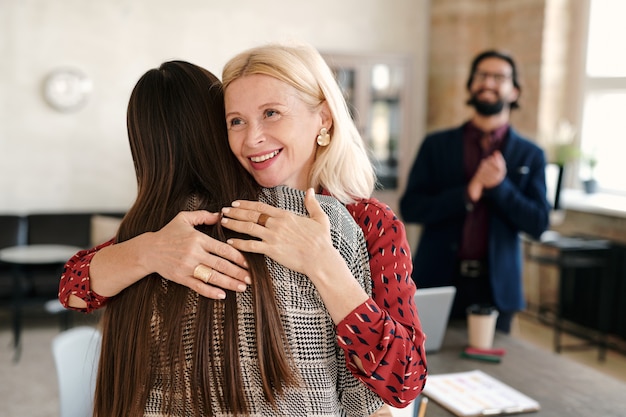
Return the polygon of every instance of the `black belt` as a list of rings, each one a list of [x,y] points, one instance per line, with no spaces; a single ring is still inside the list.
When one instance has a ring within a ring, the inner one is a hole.
[[[460,260],[459,263],[459,272],[460,276],[474,278],[479,277],[483,277],[488,275],[488,266],[487,262],[483,261],[475,260]]]

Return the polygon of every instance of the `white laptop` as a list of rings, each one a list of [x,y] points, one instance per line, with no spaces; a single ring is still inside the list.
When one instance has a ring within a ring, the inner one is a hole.
[[[426,352],[435,352],[440,349],[444,338],[456,290],[455,286],[446,286],[444,287],[421,288],[416,291],[414,298],[423,330],[426,336],[425,346]]]

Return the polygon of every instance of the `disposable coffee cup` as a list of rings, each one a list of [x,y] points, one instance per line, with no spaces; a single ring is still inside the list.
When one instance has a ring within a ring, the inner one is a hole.
[[[489,349],[493,347],[494,336],[498,312],[494,306],[486,305],[480,305],[476,304],[468,307],[467,310],[468,337],[468,343],[470,347],[481,349]]]

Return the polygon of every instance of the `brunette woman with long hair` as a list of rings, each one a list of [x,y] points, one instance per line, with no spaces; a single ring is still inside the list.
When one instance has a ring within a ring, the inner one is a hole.
[[[188,287],[168,280],[155,273],[139,280],[109,300],[101,322],[103,336],[94,407],[95,417],[127,416],[284,415],[368,415],[383,403],[346,369],[342,350],[337,346],[333,323],[309,279],[257,254],[244,253],[251,283],[246,291],[238,294],[231,292],[222,300],[203,297]],[[127,126],[138,186],[137,199],[121,223],[116,241],[123,242],[141,234],[160,230],[181,211],[204,210],[214,213],[238,199],[258,200],[290,210],[296,219],[310,209],[312,196],[284,187],[262,190],[231,153],[228,145],[221,84],[213,74],[195,65],[181,61],[171,61],[145,73],[134,88],[128,105]],[[342,205],[330,197],[318,197],[320,208],[330,216],[332,241],[363,287],[371,293],[371,283],[364,240],[360,230]],[[218,224],[197,228],[218,240],[246,237],[222,227]]]

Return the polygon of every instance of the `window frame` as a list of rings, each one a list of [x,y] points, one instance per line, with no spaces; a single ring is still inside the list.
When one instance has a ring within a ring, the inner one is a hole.
[[[585,111],[588,100],[593,99],[594,95],[604,92],[622,92],[626,94],[626,75],[613,77],[609,76],[595,76],[588,73],[587,65],[589,54],[591,27],[591,3],[595,0],[585,0],[584,6],[580,37],[581,42],[578,44],[583,46],[581,52],[579,81],[582,87],[580,91],[579,107],[578,111],[579,117],[580,134],[578,140],[578,146],[583,157],[586,150],[590,148],[590,140],[585,136]],[[582,158],[576,164],[575,173],[576,178],[570,178],[570,185],[572,185],[572,181],[576,181],[576,188],[580,188],[584,179],[588,178],[589,172],[589,168]],[[601,179],[599,182],[599,189],[601,193],[626,195],[626,189],[603,188]]]

